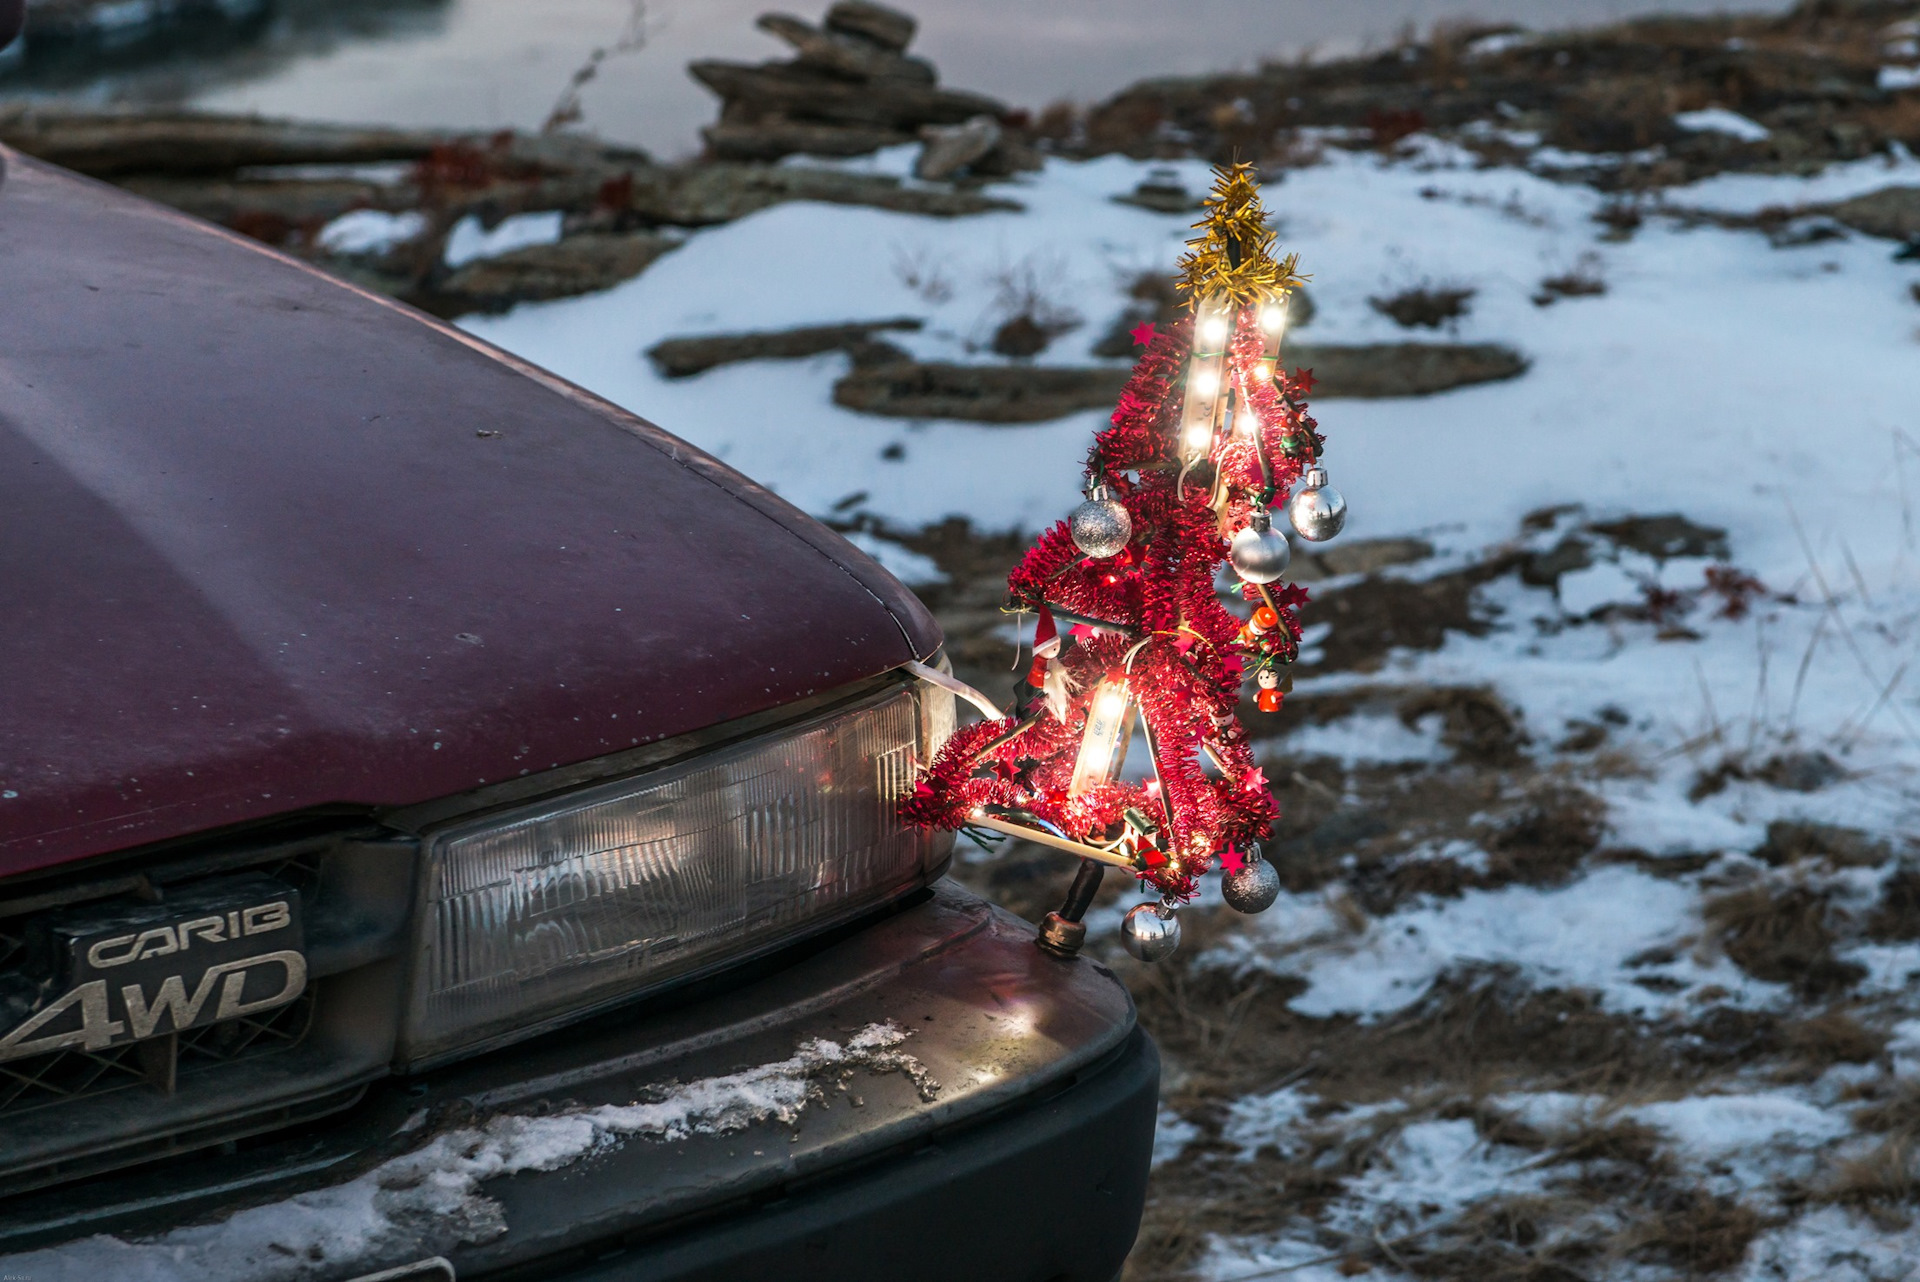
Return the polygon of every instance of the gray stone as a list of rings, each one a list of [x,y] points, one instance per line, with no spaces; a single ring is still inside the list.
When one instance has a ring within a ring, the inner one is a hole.
[[[1003,131],[994,116],[983,114],[972,117],[962,124],[950,126],[928,125],[919,130],[924,144],[915,164],[914,175],[922,180],[935,181],[949,179],[990,153],[1001,141]]]
[[[1620,545],[1658,559],[1703,557],[1724,560],[1731,555],[1727,530],[1697,524],[1676,513],[1648,516],[1632,516],[1614,522],[1596,523],[1589,528]]]
[[[1824,207],[1825,212],[1848,227],[1865,234],[1906,241],[1920,238],[1920,186],[1900,186],[1886,188]]]
[[[829,8],[823,22],[828,30],[865,39],[882,48],[898,52],[903,51],[911,41],[917,28],[917,20],[905,12],[866,0],[839,0]]]
[[[790,155],[852,156],[869,154],[881,148],[913,141],[912,133],[879,127],[853,127],[791,120],[780,116],[745,122],[723,120],[701,131],[711,157],[725,161],[772,162]]]
[[[1529,585],[1556,588],[1559,580],[1564,574],[1587,568],[1593,564],[1592,550],[1587,541],[1574,535],[1564,536],[1552,549],[1530,555],[1521,564],[1520,579]]]
[[[932,64],[923,59],[904,55],[879,46],[867,39],[819,29],[799,18],[779,13],[766,13],[757,18],[756,25],[788,43],[796,50],[798,63],[857,81],[895,79],[931,85],[937,79]]]
[[[1391,566],[1415,563],[1434,555],[1434,546],[1423,540],[1412,538],[1386,538],[1348,542],[1297,553],[1287,576],[1290,580],[1304,582],[1353,574],[1370,574]]]
[[[717,60],[700,60],[689,64],[688,72],[719,95],[733,111],[737,105],[744,117],[775,115],[834,124],[916,130],[923,124],[957,124],[979,114],[1002,115],[1005,109],[1001,103],[986,96],[900,80],[857,82],[797,64],[754,65]]]

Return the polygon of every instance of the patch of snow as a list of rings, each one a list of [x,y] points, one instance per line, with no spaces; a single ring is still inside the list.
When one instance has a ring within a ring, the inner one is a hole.
[[[1898,144],[1889,153],[1828,166],[1819,172],[1805,177],[1776,174],[1726,172],[1665,191],[1665,202],[1675,207],[1738,214],[1753,214],[1770,207],[1788,208],[1849,199],[1890,186],[1912,185],[1920,179],[1920,164]]]
[[[1555,1091],[1513,1092],[1490,1097],[1489,1103],[1526,1125],[1549,1134],[1570,1130],[1595,1118],[1606,1103],[1605,1097],[1592,1094]]]
[[[1568,613],[1579,617],[1605,605],[1635,603],[1642,598],[1641,584],[1617,563],[1602,561],[1582,569],[1563,574],[1557,583],[1560,605]]]
[[[1920,1226],[1894,1227],[1882,1219],[1829,1205],[1803,1214],[1781,1227],[1770,1229],[1753,1241],[1738,1272],[1732,1275],[1736,1282],[1877,1282],[1906,1282],[1915,1276],[1915,1260],[1920,1258]]]
[[[1450,759],[1452,752],[1440,742],[1441,718],[1437,713],[1421,719],[1411,728],[1397,717],[1386,714],[1359,714],[1322,724],[1301,725],[1277,739],[1260,741],[1256,749],[1264,765],[1271,759],[1317,756],[1337,758],[1349,766],[1360,762],[1422,762],[1438,764]]]
[[[1378,1219],[1380,1208],[1416,1209],[1421,1219],[1433,1219],[1490,1196],[1538,1191],[1548,1175],[1533,1164],[1535,1154],[1513,1146],[1491,1144],[1482,1139],[1470,1119],[1420,1121],[1404,1127],[1381,1151],[1375,1163],[1349,1184],[1346,1191],[1355,1224]]]
[[[1863,966],[1867,973],[1858,986],[1858,991],[1865,995],[1911,995],[1920,985],[1920,943],[1882,944],[1867,943],[1836,950],[1836,956],[1843,961]],[[1912,1075],[1920,1076],[1920,1057],[1910,1061]]]
[[[1306,1120],[1309,1107],[1314,1103],[1314,1097],[1290,1085],[1268,1093],[1240,1097],[1230,1105],[1221,1136],[1225,1141],[1238,1147],[1242,1159],[1250,1158],[1263,1145],[1274,1144],[1284,1153],[1291,1149],[1287,1132],[1297,1129]]]
[[[471,262],[531,247],[558,243],[563,233],[563,211],[553,210],[510,215],[490,230],[485,228],[476,215],[465,215],[449,233],[444,252],[444,261],[448,267],[457,268]]]
[[[1548,1173],[1532,1165],[1534,1154],[1515,1147],[1485,1143],[1469,1119],[1418,1121],[1402,1128],[1374,1152],[1367,1169],[1349,1180],[1341,1196],[1330,1204],[1321,1218],[1334,1242],[1400,1234],[1456,1215],[1470,1203],[1496,1196],[1535,1193],[1545,1188]],[[1197,1270],[1200,1277],[1227,1282],[1237,1278],[1278,1277],[1336,1280],[1347,1276],[1337,1267],[1344,1253],[1293,1231],[1272,1238],[1215,1240]],[[1398,1273],[1369,1271],[1367,1277],[1396,1278]]]
[[[1680,1148],[1697,1157],[1721,1157],[1769,1144],[1819,1145],[1846,1135],[1850,1129],[1845,1118],[1812,1105],[1799,1096],[1782,1090],[1744,1094],[1708,1095],[1638,1105],[1622,1113],[1665,1132]]]
[[[1534,33],[1522,31],[1508,31],[1481,36],[1468,43],[1465,52],[1469,58],[1481,58],[1493,56],[1531,43],[1535,38]]]
[[[245,166],[238,171],[238,176],[244,180],[345,181],[363,182],[381,186],[396,186],[410,180],[417,167],[413,162],[370,162],[366,163],[323,163]]]
[[[1724,108],[1715,107],[1678,113],[1674,117],[1675,124],[1688,131],[1721,133],[1748,142],[1760,142],[1770,137],[1770,129],[1748,117]]]
[[[770,1121],[789,1125],[822,1093],[814,1078],[848,1068],[907,1073],[926,1091],[934,1089],[918,1060],[898,1049],[911,1033],[890,1022],[869,1024],[843,1042],[809,1039],[789,1059],[665,1088],[654,1099],[537,1117],[500,1115],[479,1126],[447,1132],[349,1182],[240,1212],[226,1219],[136,1240],[101,1235],[57,1247],[0,1257],[0,1275],[44,1282],[200,1282],[209,1276],[275,1282],[340,1275],[346,1266],[365,1262],[369,1268],[491,1240],[508,1230],[500,1204],[479,1191],[483,1181],[518,1172],[554,1170],[630,1138],[669,1142],[697,1134],[727,1134]]]
[[[1878,69],[1877,86],[1881,91],[1896,92],[1920,88],[1920,66],[1907,66],[1887,65]]]
[[[1733,818],[1715,806],[1691,803],[1686,796],[1687,778],[1683,767],[1651,779],[1605,780],[1593,789],[1609,804],[1609,836],[1620,845],[1645,850],[1656,855],[1679,855],[1751,849],[1765,839],[1765,824]]]
[[[1204,1282],[1236,1282],[1240,1279],[1264,1282],[1349,1282],[1350,1276],[1341,1266],[1347,1251],[1329,1250],[1327,1245],[1304,1233],[1284,1235],[1270,1239],[1214,1240],[1193,1272]],[[1364,1276],[1371,1282],[1398,1282],[1406,1276],[1394,1270],[1370,1269]]]
[[[1156,1167],[1179,1156],[1186,1146],[1200,1135],[1199,1127],[1163,1105],[1158,1110],[1151,1162]]]
[[[1783,1090],[1742,1094],[1702,1095],[1641,1105],[1622,1110],[1620,1115],[1652,1126],[1668,1137],[1689,1169],[1704,1172],[1708,1185],[1724,1193],[1769,1195],[1773,1188],[1786,1182],[1807,1183],[1832,1162],[1825,1150],[1852,1132],[1851,1121],[1843,1109],[1824,1109],[1798,1094]]]
[[[1910,1079],[1920,1076],[1920,1019],[1909,1019],[1896,1024],[1887,1043],[1887,1050],[1891,1057],[1895,1075]]]
[[[949,579],[933,559],[895,542],[864,531],[843,532],[845,538],[876,561],[891,574],[909,586],[925,586],[945,583]]]
[[[428,220],[419,210],[394,213],[370,209],[348,211],[330,221],[317,232],[316,245],[333,253],[377,255],[387,253],[399,245],[414,240],[426,230]]]
[[[1400,1009],[1421,996],[1442,973],[1466,964],[1515,965],[1537,986],[1591,988],[1613,1009],[1652,1014],[1684,1004],[1686,993],[1712,984],[1758,1004],[1778,989],[1752,981],[1724,960],[1699,960],[1683,952],[1668,966],[1627,970],[1626,959],[1655,948],[1678,949],[1699,930],[1696,892],[1687,885],[1618,865],[1599,868],[1567,886],[1551,889],[1519,885],[1466,893],[1457,899],[1426,900],[1369,923],[1358,935],[1347,933],[1322,899],[1285,895],[1246,932],[1232,936],[1206,956],[1208,961],[1235,968],[1299,975],[1308,986],[1290,1005],[1300,1013],[1323,1018],[1346,1013],[1374,1019]],[[1683,991],[1660,995],[1632,982],[1634,975],[1655,975],[1675,981]]]

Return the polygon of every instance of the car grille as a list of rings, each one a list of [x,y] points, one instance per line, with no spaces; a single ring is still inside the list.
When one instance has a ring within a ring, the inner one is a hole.
[[[135,1043],[100,1052],[69,1050],[0,1063],[0,1115],[131,1088],[156,1089],[150,1043]],[[284,1051],[303,1043],[311,1029],[317,1004],[317,983],[292,1003],[255,1017],[246,1017],[187,1030],[161,1052],[176,1055],[175,1080],[207,1070]]]
[[[298,893],[305,915],[305,952],[310,978],[302,994],[287,1005],[96,1051],[74,1047],[0,1062],[0,1196],[251,1134],[352,1103],[366,1083],[389,1072],[397,1023],[401,948],[409,918],[415,845],[390,833],[358,824],[349,829],[211,851],[171,861],[144,860],[138,872],[102,868],[77,877],[6,886],[0,901],[0,984],[30,982],[28,967],[40,955],[32,941],[36,922],[51,914],[168,902],[210,881],[264,875]]]
[[[311,1029],[319,985],[311,984],[293,1003],[261,1014],[189,1029],[172,1037],[114,1047],[104,1051],[67,1050],[0,1062],[0,1116],[131,1088],[165,1089],[164,1083],[218,1066],[281,1051],[301,1043]],[[311,899],[319,879],[319,857],[310,853],[272,860],[248,870],[265,872]],[[0,918],[0,978],[18,970],[27,956],[26,926],[32,917]],[[73,902],[88,903],[84,894]]]

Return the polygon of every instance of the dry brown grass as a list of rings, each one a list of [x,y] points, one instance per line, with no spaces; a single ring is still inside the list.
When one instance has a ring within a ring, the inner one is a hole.
[[[1622,1114],[1623,1105],[1766,1081],[1810,1081],[1835,1064],[1870,1062],[1885,1053],[1879,1010],[1871,1002],[1784,1014],[1707,1001],[1660,1022],[1609,1011],[1594,993],[1537,989],[1513,968],[1468,964],[1441,975],[1419,999],[1381,1020],[1306,1017],[1291,1008],[1302,980],[1197,966],[1195,958],[1247,929],[1239,915],[1202,902],[1183,915],[1187,939],[1174,959],[1146,968],[1097,937],[1089,947],[1127,983],[1166,1061],[1165,1101],[1201,1134],[1154,1178],[1141,1234],[1124,1276],[1132,1282],[1189,1280],[1212,1240],[1305,1234],[1325,1248],[1324,1267],[1355,1277],[1394,1274],[1478,1282],[1587,1282],[1631,1268],[1702,1279],[1734,1269],[1768,1221],[1754,1208],[1699,1186],[1699,1173],[1653,1129]],[[1281,719],[1247,715],[1252,729],[1382,715],[1417,725],[1436,715],[1453,759],[1445,764],[1346,766],[1330,759],[1281,759],[1267,768],[1284,813],[1268,851],[1293,894],[1324,894],[1332,919],[1325,939],[1294,944],[1329,950],[1383,928],[1407,900],[1514,883],[1557,885],[1604,861],[1628,861],[1662,877],[1696,878],[1714,858],[1601,848],[1605,811],[1589,787],[1603,773],[1630,775],[1645,768],[1599,749],[1554,762],[1519,750],[1527,731],[1517,713],[1484,688],[1376,684],[1290,700]],[[1759,854],[1781,871],[1720,894],[1707,906],[1705,948],[1719,947],[1749,974],[1794,985],[1804,999],[1831,1003],[1855,978],[1834,951],[1856,926],[1817,887],[1826,871],[1894,857],[1850,830],[1777,823]],[[1407,1124],[1468,1118],[1484,1143],[1525,1151],[1548,1178],[1544,1193],[1484,1199],[1453,1217],[1381,1206],[1379,1232],[1335,1233],[1328,1223],[1351,1223],[1353,1180],[1382,1160]],[[999,579],[1022,546],[949,523],[908,540],[955,576],[928,595],[948,627],[955,658],[986,673],[975,684],[1011,680],[1006,642],[980,638],[999,624]],[[1920,1139],[1920,1091],[1869,1101],[1854,1116],[1886,1143],[1795,1198],[1837,1202],[1886,1219],[1914,1201],[1905,1156]],[[1015,844],[960,868],[958,876],[1033,918],[1057,904],[1071,870],[1058,855]],[[1318,1105],[1277,1143],[1244,1154],[1221,1137],[1233,1099],[1295,1085]],[[1384,651],[1418,625],[1393,612],[1391,580],[1374,576],[1347,592],[1336,626],[1361,649]],[[1531,1126],[1490,1102],[1508,1091],[1593,1093],[1595,1110],[1560,1127]],[[1885,939],[1920,938],[1920,874],[1898,871],[1865,921]],[[1433,591],[1453,612],[1432,633],[1471,624],[1473,587],[1520,564],[1513,558],[1458,573]],[[1478,846],[1484,862],[1436,856],[1452,839]],[[1134,898],[1134,889],[1117,875],[1102,889],[1102,905]],[[1652,968],[1674,962],[1683,942],[1640,960]],[[1394,1105],[1360,1117],[1356,1106]]]
[[[1835,936],[1828,923],[1829,905],[1825,895],[1807,886],[1774,887],[1762,884],[1724,894],[1706,903],[1704,915],[1728,958],[1758,980],[1791,984],[1803,997],[1818,998],[1842,992],[1863,978],[1865,969],[1834,956]]]
[[[1732,1198],[1685,1186],[1668,1186],[1652,1199],[1651,1214],[1640,1218],[1621,1235],[1626,1255],[1662,1262],[1685,1271],[1688,1276],[1711,1275],[1739,1265],[1752,1241],[1766,1225],[1759,1212]]]
[[[1840,1162],[1814,1192],[1820,1201],[1896,1210],[1904,1217],[1909,1215],[1920,1189],[1920,1180],[1916,1180],[1914,1142],[1910,1135],[1904,1134],[1886,1138],[1863,1155]]]

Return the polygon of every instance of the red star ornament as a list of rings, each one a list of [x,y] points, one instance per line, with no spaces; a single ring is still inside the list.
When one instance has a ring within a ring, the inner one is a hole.
[[[1133,343],[1137,346],[1149,346],[1157,336],[1156,325],[1151,322],[1146,322],[1130,331]]]

